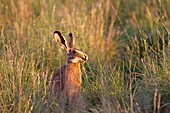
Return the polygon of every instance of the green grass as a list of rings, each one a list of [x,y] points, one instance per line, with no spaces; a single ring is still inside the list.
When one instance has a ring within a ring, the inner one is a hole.
[[[65,64],[65,53],[56,44],[52,35],[55,30],[60,30],[66,37],[71,32],[74,34],[77,48],[88,54],[89,58],[88,62],[82,65],[83,82],[82,93],[85,104],[85,113],[102,113],[143,112],[159,112],[162,106],[170,103],[170,39],[170,4],[169,0],[147,1],[125,0],[127,1],[119,0],[88,0],[84,1],[76,0],[47,0],[7,0],[0,2],[0,112],[3,113],[11,112],[18,113],[22,112],[27,113],[54,112],[59,109],[62,113],[66,109],[49,99],[49,82],[53,74],[61,65]]]

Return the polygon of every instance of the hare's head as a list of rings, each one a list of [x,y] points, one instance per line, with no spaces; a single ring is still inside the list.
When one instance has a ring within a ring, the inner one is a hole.
[[[88,59],[88,55],[81,51],[75,48],[74,47],[74,39],[72,33],[69,34],[70,40],[69,44],[67,46],[67,42],[64,36],[62,36],[62,35],[59,31],[55,31],[54,33],[54,37],[56,41],[59,45],[61,48],[65,49],[68,57],[67,62],[70,63],[76,63],[83,62],[83,63],[87,61]]]

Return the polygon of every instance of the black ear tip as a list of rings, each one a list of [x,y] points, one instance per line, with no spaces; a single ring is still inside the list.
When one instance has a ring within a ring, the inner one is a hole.
[[[54,31],[54,35],[55,33],[60,34],[62,34],[58,31]]]
[[[69,33],[69,36],[72,37],[73,36],[72,33]]]

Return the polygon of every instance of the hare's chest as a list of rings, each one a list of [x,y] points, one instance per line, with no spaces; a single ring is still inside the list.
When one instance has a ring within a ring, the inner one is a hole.
[[[70,70],[72,71],[68,70],[65,72],[65,78],[64,83],[65,81],[65,87],[68,87],[70,89],[80,88],[81,86],[82,80],[81,71],[79,70]]]

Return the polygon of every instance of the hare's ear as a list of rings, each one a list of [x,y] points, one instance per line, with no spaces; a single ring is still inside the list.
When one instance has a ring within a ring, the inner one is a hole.
[[[68,47],[67,44],[67,42],[64,36],[62,36],[62,35],[59,31],[55,31],[54,33],[54,37],[56,41],[59,45],[59,46],[67,51]]]
[[[73,49],[74,47],[74,38],[71,32],[69,35],[70,39],[69,46],[69,48]]]

